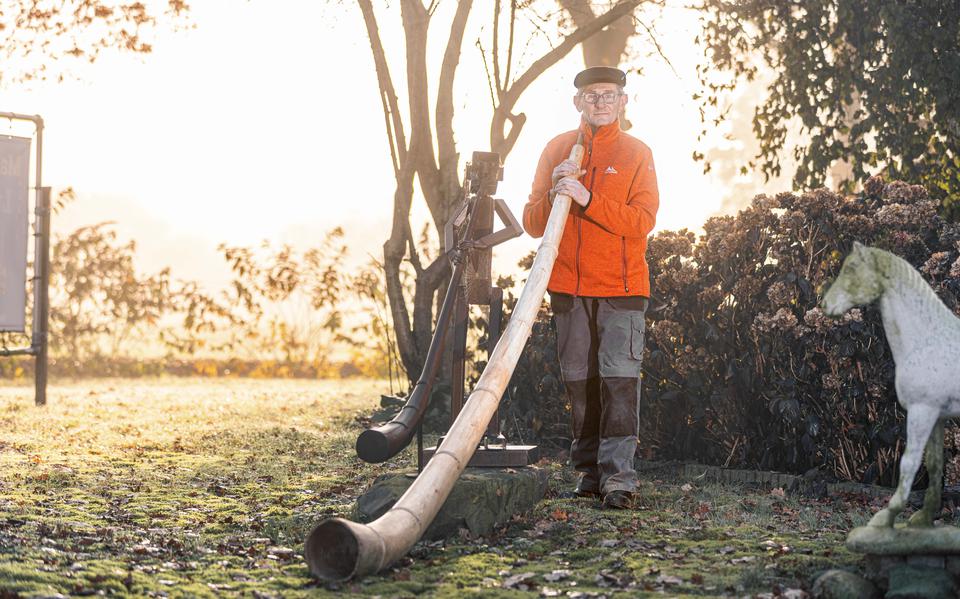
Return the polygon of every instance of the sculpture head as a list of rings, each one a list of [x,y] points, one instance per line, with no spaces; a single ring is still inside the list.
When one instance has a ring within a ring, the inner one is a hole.
[[[844,261],[839,275],[822,299],[821,305],[825,313],[833,316],[837,316],[856,306],[868,304],[877,299],[884,292],[883,280],[879,271],[876,258],[869,248],[855,241],[853,250]]]

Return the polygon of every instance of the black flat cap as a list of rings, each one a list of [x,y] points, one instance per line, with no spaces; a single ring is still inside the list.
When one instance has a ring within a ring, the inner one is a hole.
[[[625,82],[626,76],[624,72],[616,68],[601,66],[587,68],[576,75],[574,82],[575,87],[579,89],[591,84],[600,83],[611,83],[620,86],[625,86]]]

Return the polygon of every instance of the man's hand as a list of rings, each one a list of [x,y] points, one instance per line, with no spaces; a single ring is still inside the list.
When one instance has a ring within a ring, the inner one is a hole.
[[[575,179],[578,178],[587,172],[584,170],[579,170],[579,167],[573,160],[567,159],[562,162],[553,170],[552,177],[552,184],[556,187],[557,182],[564,177],[573,175]]]
[[[561,178],[555,185],[552,191],[557,194],[562,194],[567,195],[575,202],[584,208],[589,202],[591,194],[578,180],[571,178]]]

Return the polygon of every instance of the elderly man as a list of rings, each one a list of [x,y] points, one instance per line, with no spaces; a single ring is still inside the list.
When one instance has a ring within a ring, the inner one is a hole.
[[[572,101],[581,115],[580,129],[566,132],[549,141],[541,156],[523,218],[524,229],[535,238],[543,235],[555,193],[568,195],[573,200],[548,287],[557,332],[561,372],[572,411],[573,440],[570,459],[579,476],[575,494],[581,497],[601,497],[604,508],[632,508],[637,484],[633,462],[638,440],[640,378],[645,326],[644,315],[650,290],[648,269],[645,257],[647,238],[654,226],[659,200],[652,151],[641,141],[621,131],[618,118],[627,101],[624,72],[610,67],[591,67],[579,73],[573,82],[578,91]],[[579,132],[584,133],[584,159],[580,168],[567,158]]]

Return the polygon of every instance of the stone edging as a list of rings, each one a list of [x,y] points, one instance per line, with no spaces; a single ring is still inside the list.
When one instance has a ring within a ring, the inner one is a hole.
[[[730,469],[696,463],[673,461],[660,462],[635,459],[635,467],[638,473],[646,472],[667,471],[675,476],[695,480],[707,480],[714,482],[768,485],[774,488],[779,487],[786,489],[811,483],[803,476],[776,472],[739,469]],[[892,488],[852,482],[826,482],[826,492],[831,493],[849,492],[866,494],[873,497],[886,498],[893,492]]]

